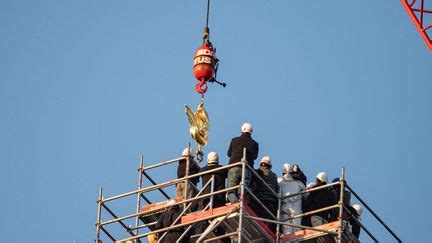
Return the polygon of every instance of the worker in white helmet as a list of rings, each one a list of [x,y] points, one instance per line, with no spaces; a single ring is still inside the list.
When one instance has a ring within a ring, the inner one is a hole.
[[[359,239],[360,231],[361,231],[361,227],[359,223],[361,220],[361,215],[363,210],[360,204],[355,204],[350,208],[352,208],[351,212],[351,216],[349,220],[351,227],[351,232],[355,235],[357,239]]]
[[[212,191],[215,192],[225,189],[225,182],[227,175],[227,169],[222,169],[205,174],[201,176],[202,180],[202,187],[209,183],[206,187],[202,189],[202,195],[210,194]],[[207,209],[211,208],[215,208],[225,206],[226,202],[225,192],[221,192],[216,194],[211,197],[204,198],[200,201],[199,210]],[[207,156],[207,165],[200,170],[200,173],[203,173],[217,169],[223,167],[220,165],[218,153],[214,152],[210,152]],[[194,233],[199,234],[205,231],[208,226],[208,221],[202,221],[197,223],[194,227]],[[223,227],[218,227],[212,232],[217,236],[225,234]],[[231,242],[227,239],[222,241],[225,242]],[[210,188],[213,184],[213,190]],[[213,182],[209,181],[214,178]],[[210,205],[211,200],[213,203]]]
[[[279,186],[277,180],[277,175],[271,171],[272,165],[272,161],[270,156],[265,156],[261,159],[260,166],[256,171],[260,178],[259,178],[254,174],[252,178],[252,186],[251,186],[253,193],[261,202],[256,201],[256,199],[252,198],[250,205],[256,214],[263,218],[274,220],[274,219],[271,215],[272,213],[275,217],[277,214],[278,198],[274,195],[279,193]],[[269,223],[264,223],[274,232],[276,232],[276,225]],[[271,214],[261,205],[264,204]],[[268,186],[264,185],[267,184]]]
[[[187,164],[187,160],[189,157],[189,168],[188,175],[190,176],[199,172],[200,168],[199,167],[195,161],[191,151],[189,148],[185,148],[182,153],[183,158],[178,161],[178,163],[177,174],[178,178],[182,178],[186,176]],[[189,178],[189,183],[187,187],[187,192],[186,197],[189,198],[193,197],[197,192],[196,187],[197,184],[199,180],[199,177],[195,177],[190,179]],[[176,184],[176,197],[183,197],[184,199],[185,194],[185,190],[186,186],[185,182],[180,182]]]
[[[292,174],[297,173],[293,171],[293,166],[287,163],[282,165],[282,170],[283,180],[279,183],[280,189],[280,194],[282,198],[280,216],[282,221],[286,223],[297,225],[301,225],[302,219],[301,217],[293,219],[287,220],[296,215],[302,214],[302,200],[305,194],[289,197],[290,195],[299,193],[306,190],[304,183],[299,178],[297,179],[293,178]],[[287,226],[282,226],[282,232],[285,234],[289,234],[299,229],[298,228]]]
[[[253,168],[254,160],[258,157],[259,147],[258,143],[251,137],[253,130],[251,123],[244,123],[241,127],[241,135],[232,139],[229,146],[227,153],[228,157],[230,157],[229,164],[236,163],[241,161],[243,157],[243,150],[246,149],[246,160],[249,165]],[[231,187],[239,185],[241,180],[242,174],[242,166],[235,166],[237,167],[230,168],[228,172],[227,187]],[[238,189],[236,193],[235,191],[228,192],[227,198],[231,203],[235,203],[239,201],[238,197],[241,193],[241,189]],[[252,173],[248,168],[245,173],[244,184],[245,187],[249,187],[251,180]]]
[[[170,227],[179,216],[181,215],[182,211],[175,200],[172,199],[167,202],[166,206],[166,210],[162,213],[157,222],[155,226],[156,229],[162,229]],[[156,238],[158,238],[158,242],[167,243],[176,242],[180,237],[184,231],[184,227],[177,227],[179,228],[174,228],[167,231],[167,233],[163,236],[165,232],[161,232],[156,235]],[[189,242],[189,237],[187,234],[180,242],[184,243]],[[180,219],[173,225],[180,224]]]
[[[213,188],[213,192],[216,192],[225,189],[225,182],[227,175],[227,171],[228,170],[224,169],[205,174],[201,176],[202,180],[202,186],[206,185],[211,179],[214,175]],[[200,173],[216,169],[222,167],[219,162],[219,155],[215,152],[210,152],[207,156],[207,165],[200,170]],[[225,193],[220,193],[213,196],[213,208],[223,206],[226,204]],[[210,202],[210,197],[202,200],[201,210]],[[202,195],[208,194],[212,191],[210,185],[203,189]]]
[[[307,212],[324,208],[325,207],[336,205],[339,202],[333,189],[328,187],[326,187],[321,189],[310,192],[308,196],[303,203],[303,211]],[[337,209],[333,209],[320,212],[313,214],[309,217],[304,217],[303,223],[309,226],[316,226],[330,222],[337,219],[338,212]],[[316,184],[311,189],[322,186],[327,184],[328,180],[327,176],[325,172],[319,172],[316,177]]]

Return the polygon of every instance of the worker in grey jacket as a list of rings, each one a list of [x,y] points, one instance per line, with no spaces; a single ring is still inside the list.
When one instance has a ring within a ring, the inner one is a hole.
[[[294,216],[302,213],[302,199],[304,194],[296,196],[285,198],[281,201],[281,209],[280,213],[281,221],[292,224],[297,225],[301,225],[301,217],[293,219],[287,220]],[[280,189],[280,193],[282,198],[287,196],[301,192],[306,190],[306,188],[302,181],[294,179],[291,174],[293,173],[293,167],[287,163],[282,166],[282,170],[283,178],[279,185]],[[281,231],[285,234],[289,234],[297,230],[296,228],[288,226],[283,226]]]

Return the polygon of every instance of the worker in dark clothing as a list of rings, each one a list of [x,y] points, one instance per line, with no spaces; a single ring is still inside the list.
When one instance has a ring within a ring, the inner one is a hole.
[[[227,171],[224,169],[220,170],[206,174],[201,176],[202,180],[202,186],[206,185],[211,179],[214,175],[213,189],[213,193],[214,192],[225,189],[225,180],[227,176]],[[218,153],[214,152],[210,152],[207,157],[207,166],[203,167],[200,171],[200,173],[215,169],[222,167],[219,163]],[[224,193],[220,193],[213,196],[213,208],[223,206],[226,204],[225,195]],[[203,199],[201,204],[200,209],[203,209],[210,201],[210,197]],[[203,190],[202,195],[211,193],[211,181],[210,184]]]
[[[294,164],[292,168],[292,172],[290,174],[293,179],[294,180],[296,180],[301,181],[306,187],[307,178],[304,174],[303,172],[298,165],[299,164]]]
[[[267,208],[275,216],[277,215],[278,199],[274,193],[279,194],[279,185],[277,179],[277,175],[271,171],[272,166],[271,162],[271,158],[268,156],[264,156],[260,163],[260,167],[256,171],[262,179],[258,178],[254,175],[252,178],[252,187],[253,193]],[[253,199],[252,198],[251,206],[254,212],[260,217],[272,220],[275,220],[271,215],[260,203]],[[276,224],[264,223],[274,232],[276,232]],[[263,184],[266,183],[270,188]]]
[[[354,208],[352,208],[351,203],[351,192],[345,189],[344,188],[343,199],[344,208],[343,211],[343,219],[347,221],[349,221],[350,217],[353,212],[356,213]],[[341,188],[340,184],[338,184],[333,186],[332,186],[336,196],[339,201],[340,198]],[[340,178],[336,178],[331,182],[334,183],[340,181]]]
[[[230,158],[229,163],[230,164],[236,163],[241,161],[243,157],[243,151],[246,147],[246,161],[253,169],[254,161],[258,156],[259,146],[257,142],[253,140],[251,136],[252,132],[252,125],[248,123],[244,123],[241,128],[242,133],[241,136],[233,138],[229,146],[227,154]],[[242,174],[242,166],[236,166],[228,170],[228,174],[227,187],[231,187],[239,185],[241,180]],[[232,203],[238,202],[238,196],[241,192],[240,187],[237,192],[234,191],[228,192],[228,200]],[[252,173],[248,168],[245,172],[244,185],[245,187],[249,187],[251,179]]]
[[[339,202],[334,191],[332,188],[325,188],[310,192],[309,194],[303,203],[303,212],[308,212],[314,210],[321,209],[325,207],[336,205]],[[303,217],[305,219],[304,223],[308,226],[316,226],[330,222],[336,220],[338,213],[337,209],[332,209],[313,214],[309,216]],[[326,185],[328,180],[325,172],[319,172],[316,178],[316,184],[311,188],[315,188],[321,186]]]
[[[361,220],[362,208],[359,204],[356,204],[352,206],[350,210],[351,212],[351,216],[349,220],[349,221],[351,225],[351,229],[352,233],[356,236],[357,239],[359,239],[359,237],[361,229],[359,222]]]
[[[222,169],[201,176],[202,180],[202,184],[203,188],[214,176],[213,187],[213,192],[225,189],[225,180],[227,176],[227,169]],[[219,158],[217,152],[210,152],[207,156],[207,166],[203,167],[200,172],[204,172],[222,167],[219,163]],[[210,206],[213,208],[224,206],[226,205],[225,193],[218,193],[213,196],[213,204]],[[209,225],[207,221],[202,221],[197,223],[196,222],[195,234],[203,233]],[[212,198],[208,197],[201,200],[199,208],[200,210],[204,210],[208,205]],[[225,234],[225,230],[221,227],[217,227],[214,232],[216,236]],[[207,187],[203,189],[202,195],[211,193],[211,181]],[[225,239],[229,242],[229,239]]]
[[[346,207],[350,206],[351,194],[351,192],[345,189],[344,188],[343,198],[343,202]],[[340,184],[338,184],[333,186],[332,186],[338,199],[339,199],[341,191],[341,187]],[[340,181],[340,178],[336,178],[331,182],[334,183]]]
[[[174,200],[170,200],[167,204],[167,206],[169,206],[166,211],[162,213],[157,222],[155,226],[157,230],[158,229],[162,229],[168,227],[170,227],[174,222],[181,214],[182,211],[178,205],[174,206],[173,205],[177,202]],[[173,229],[168,230],[164,237],[164,232],[159,233],[158,235],[159,241],[163,243],[167,243],[176,242],[184,232],[184,228],[182,227],[178,227]],[[184,243],[189,242],[189,237],[185,236],[180,242]],[[182,220],[180,219],[173,225],[179,224]]]
[[[198,173],[200,169],[196,162],[194,161],[193,157],[189,148],[185,148],[183,151],[182,155],[184,158],[178,161],[179,165],[178,163],[177,174],[178,178],[182,178],[186,176],[187,157],[189,157],[189,176]],[[199,177],[196,177],[189,180],[189,182],[190,182],[187,187],[187,198],[192,198],[197,192],[195,187],[199,181]],[[176,186],[176,196],[179,197],[184,197],[185,195],[185,190],[186,186],[185,182],[179,182]]]

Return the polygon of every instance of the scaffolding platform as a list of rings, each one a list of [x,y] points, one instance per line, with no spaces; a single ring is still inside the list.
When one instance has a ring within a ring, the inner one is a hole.
[[[279,239],[284,242],[297,241],[303,241],[305,240],[317,238],[328,234],[324,232],[307,229],[305,230],[299,230],[287,235],[284,235]],[[336,221],[317,226],[314,228],[325,230],[327,231],[336,233],[339,226],[339,221]]]
[[[209,218],[216,217],[212,220],[220,220],[221,222],[220,226],[224,228],[225,232],[234,232],[239,226],[239,213],[241,205],[240,203],[235,203],[229,205],[207,210],[188,214],[182,217],[181,222],[185,224],[199,220],[205,218]],[[246,216],[250,216],[257,217],[257,216],[247,204],[244,204],[244,219],[242,231],[242,239],[248,242],[259,242],[257,241],[276,242],[276,236],[262,221],[251,219]]]
[[[110,197],[103,197],[103,188],[99,188],[98,208],[96,228],[96,242],[99,243],[106,239],[110,242],[131,242],[138,243],[149,237],[159,236],[158,242],[162,242],[165,235],[174,229],[181,229],[182,234],[176,242],[189,239],[193,242],[221,242],[224,238],[234,242],[307,242],[319,240],[319,242],[358,243],[359,241],[350,231],[349,222],[343,220],[346,206],[343,202],[343,194],[345,190],[349,191],[393,237],[398,242],[403,242],[345,181],[344,169],[342,169],[341,177],[339,181],[292,194],[286,195],[273,191],[245,160],[245,150],[242,161],[210,170],[189,175],[188,164],[194,161],[187,157],[181,157],[143,167],[143,157],[141,156],[138,181],[138,189]],[[341,188],[337,204],[292,216],[292,219],[315,214],[319,212],[335,209],[339,212],[338,220],[333,222],[313,227],[289,224],[280,220],[281,203],[287,198],[333,187],[337,186]],[[271,212],[250,189],[244,186],[245,170],[250,170],[256,179],[262,181],[264,186],[268,188],[278,201],[277,215]],[[155,168],[172,164],[187,159],[186,174],[183,178],[165,178],[164,182],[158,183],[150,177],[148,171]],[[213,186],[215,178],[212,174],[220,170],[226,170],[241,166],[243,174],[239,185],[215,191]],[[169,188],[181,182],[188,186],[190,181],[207,174],[213,176],[191,199],[186,196],[172,197],[173,193]],[[111,202],[120,199],[132,197],[136,202],[136,207],[133,212],[122,216],[117,216],[117,210],[112,209]],[[239,202],[212,209],[212,203],[215,195],[239,190]],[[157,222],[163,212],[172,206],[178,206],[182,211],[173,222],[163,228],[156,228]],[[253,211],[243,199],[246,194],[251,196],[268,214],[270,218],[264,218]],[[297,231],[288,235],[280,235],[280,228],[284,225],[295,227]],[[354,218],[361,227],[362,231],[375,242],[379,242],[377,238],[358,220]],[[166,200],[152,203],[151,191],[159,191]],[[204,199],[209,202],[202,211],[191,211],[192,205],[203,202]],[[192,235],[197,225],[205,222],[206,227],[203,232]],[[266,223],[277,224],[276,233],[269,229]],[[143,186],[143,176],[151,183]],[[176,200],[174,204],[167,204],[172,199]],[[115,229],[109,225],[122,226]],[[206,187],[211,192],[204,193]],[[222,234],[218,229],[222,228]]]
[[[313,239],[319,239],[319,242],[335,242],[334,237],[329,236],[329,234],[321,231],[317,231],[312,229],[307,229],[303,230],[299,230],[287,235],[280,236],[280,242],[294,242],[292,241],[298,242],[307,241]],[[314,227],[316,229],[320,229],[329,232],[337,233],[339,228],[339,221],[332,222],[321,225]],[[345,242],[355,243],[359,243],[358,239],[348,230],[344,230],[342,237],[343,237],[342,241]]]

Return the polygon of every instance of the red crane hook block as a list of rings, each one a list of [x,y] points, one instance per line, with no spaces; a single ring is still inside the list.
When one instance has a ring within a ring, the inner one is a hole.
[[[196,86],[196,91],[201,94],[204,94],[207,90],[207,86],[206,82],[210,80],[215,77],[216,64],[217,60],[215,53],[215,50],[210,42],[206,42],[202,46],[198,48],[194,55],[193,73],[195,77],[199,82]]]
[[[206,82],[207,82],[206,80],[202,79],[200,82],[199,81],[195,87],[196,91],[201,94],[203,94],[207,91],[208,87]]]

